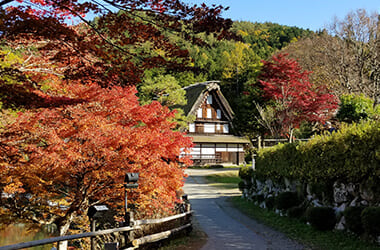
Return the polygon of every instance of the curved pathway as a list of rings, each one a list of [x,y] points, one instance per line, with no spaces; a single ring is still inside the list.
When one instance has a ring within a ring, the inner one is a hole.
[[[189,176],[186,181],[184,191],[188,196],[193,209],[195,218],[200,227],[208,236],[208,242],[201,248],[206,250],[241,249],[254,249],[258,250],[265,249],[305,249],[303,246],[289,239],[284,235],[269,228],[255,221],[241,213],[230,205],[226,200],[228,196],[240,196],[241,192],[237,188],[231,189],[220,189],[206,184],[204,176],[223,171],[229,171],[232,169],[188,169],[187,172]]]

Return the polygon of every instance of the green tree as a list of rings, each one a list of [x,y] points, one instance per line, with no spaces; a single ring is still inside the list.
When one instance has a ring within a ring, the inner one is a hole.
[[[185,90],[181,88],[179,83],[176,78],[170,75],[159,75],[154,77],[145,77],[139,87],[140,102],[143,104],[151,103],[154,100],[156,100],[165,106],[184,105],[187,103],[185,96]]]
[[[302,29],[297,27],[290,27],[273,23],[268,22],[264,23],[255,23],[244,21],[240,21],[238,22],[234,22],[231,29],[239,35],[241,36],[244,42],[250,44],[255,53],[260,56],[261,59],[265,59],[272,55],[275,51],[283,48],[289,44],[300,39],[300,38],[308,36],[313,33],[309,30]]]
[[[380,116],[380,108],[374,108],[373,105],[374,102],[373,99],[366,97],[362,94],[360,95],[348,94],[340,96],[340,100],[339,109],[337,114],[337,118],[341,121],[350,123],[355,122],[359,122],[360,120],[371,119],[375,118]]]

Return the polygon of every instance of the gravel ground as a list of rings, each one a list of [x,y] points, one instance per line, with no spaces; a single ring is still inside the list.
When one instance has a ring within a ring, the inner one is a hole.
[[[189,176],[186,181],[184,189],[190,200],[196,221],[201,230],[208,235],[207,243],[200,248],[209,250],[238,249],[254,249],[258,250],[265,249],[307,249],[293,240],[288,239],[285,235],[265,226],[246,216],[229,204],[227,198],[231,196],[240,196],[241,192],[237,188],[229,189],[217,188],[207,184],[204,176],[224,171],[231,171],[231,169],[188,169],[187,172]]]

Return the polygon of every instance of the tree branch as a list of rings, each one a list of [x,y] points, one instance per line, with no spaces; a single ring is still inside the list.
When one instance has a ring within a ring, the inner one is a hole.
[[[141,57],[137,55],[133,54],[129,52],[123,48],[114,43],[105,37],[104,36],[92,23],[88,21],[84,18],[78,13],[72,9],[66,6],[63,6],[64,9],[66,9],[72,13],[76,16],[83,22],[85,23],[93,29],[103,41],[111,46],[116,48],[124,53],[129,54],[127,55],[133,56],[141,61],[145,60]],[[58,4],[55,0],[54,2],[57,4]]]
[[[7,4],[15,0],[2,0],[4,1],[0,1],[0,6],[2,6]]]

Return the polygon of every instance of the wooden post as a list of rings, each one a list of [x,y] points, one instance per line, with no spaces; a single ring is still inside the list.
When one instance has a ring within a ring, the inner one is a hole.
[[[192,220],[191,205],[189,201],[187,201],[186,204],[186,210],[185,212],[189,213],[186,217],[186,223],[190,224],[190,226],[186,228],[186,235],[189,236],[193,229],[192,222],[191,222]]]
[[[134,213],[135,212],[131,211],[127,214],[129,214],[129,226],[133,227],[135,223],[134,222]],[[134,240],[134,233],[133,231],[129,231],[128,234],[128,241],[131,242]]]
[[[95,219],[91,219],[91,232],[95,232],[96,230],[96,221]],[[91,250],[95,250],[95,238],[93,235],[91,238]]]
[[[252,153],[252,169],[255,170],[256,166],[255,159],[255,155],[256,154]]]
[[[134,216],[133,212],[131,211],[127,212],[126,211],[125,217],[125,221],[123,226],[129,226],[133,227],[135,225]],[[132,229],[131,231],[125,232],[124,235],[124,247],[125,247],[134,240],[134,235]]]
[[[256,137],[259,139],[257,139],[258,145],[258,149],[261,149],[262,147],[262,143],[261,136]],[[265,145],[264,146],[265,148]]]

